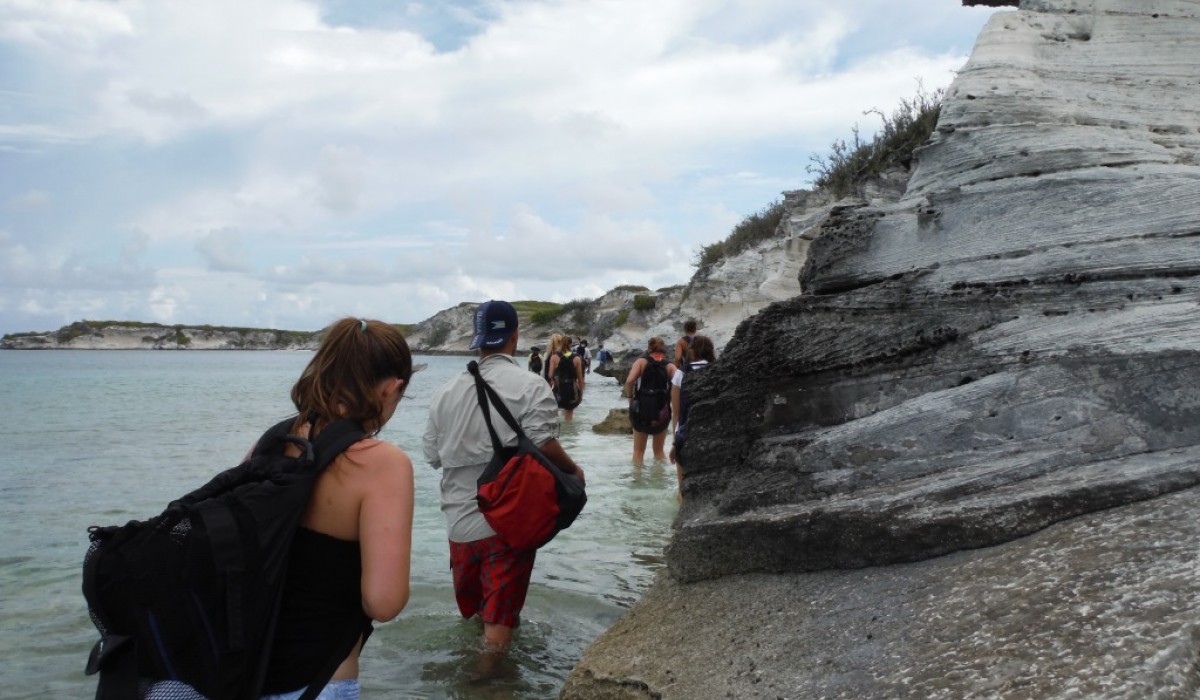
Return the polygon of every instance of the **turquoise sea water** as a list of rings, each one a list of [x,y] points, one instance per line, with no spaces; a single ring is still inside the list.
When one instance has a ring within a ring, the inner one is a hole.
[[[121,523],[154,515],[171,499],[203,483],[217,471],[236,464],[261,431],[290,412],[289,388],[312,354],[304,352],[0,351],[0,568],[0,672],[6,698],[85,698],[94,694],[94,680],[82,674],[87,654],[97,637],[79,588],[89,525]],[[539,553],[531,590],[503,679],[472,683],[478,649],[479,623],[458,617],[450,584],[444,520],[438,508],[438,474],[424,463],[420,445],[430,395],[469,360],[463,357],[421,357],[429,367],[416,375],[404,402],[381,436],[405,449],[414,461],[417,482],[411,601],[398,619],[378,626],[363,655],[361,678],[366,698],[554,698],[583,648],[620,616],[648,586],[658,569],[676,509],[674,469],[668,465],[631,466],[629,436],[598,436],[590,428],[622,403],[616,381],[591,374],[586,400],[559,439],[588,474],[589,504],[575,524]]]

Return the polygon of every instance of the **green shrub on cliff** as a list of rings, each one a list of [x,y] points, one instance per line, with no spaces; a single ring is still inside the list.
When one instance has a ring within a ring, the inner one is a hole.
[[[582,298],[569,301],[560,305],[547,302],[538,302],[548,306],[532,314],[531,319],[535,324],[546,325],[557,322],[562,326],[558,330],[573,334],[584,334],[588,332],[590,326],[595,319],[595,313],[592,300]]]
[[[561,304],[551,304],[545,308],[535,311],[531,316],[532,323],[541,325],[548,324],[555,320],[563,312]]]
[[[786,210],[782,200],[777,200],[760,211],[750,215],[737,225],[726,239],[703,247],[699,252],[695,261],[696,266],[702,270],[706,269],[726,258],[736,255],[762,241],[773,238]]]
[[[815,174],[815,189],[829,192],[837,199],[850,193],[856,184],[894,168],[910,168],[915,151],[927,142],[937,123],[944,91],[939,89],[930,94],[919,87],[915,97],[901,101],[901,105],[888,116],[878,109],[869,110],[864,114],[875,114],[882,120],[881,130],[868,141],[861,139],[858,125],[853,126],[851,142],[840,140],[833,142],[829,156],[812,155],[807,171]],[[737,255],[757,243],[774,237],[786,210],[783,201],[775,201],[760,211],[750,215],[736,226],[726,239],[703,247],[698,251],[693,263],[702,272],[724,259]]]
[[[55,333],[58,344],[65,344],[79,337],[93,332],[91,322],[85,321],[78,321],[61,328]]]
[[[524,300],[511,302],[518,314],[524,317],[529,317],[535,321],[539,314],[556,311],[561,305],[551,302]]]
[[[900,101],[901,105],[888,116],[878,109],[869,110],[864,114],[875,114],[882,120],[882,128],[868,141],[862,141],[857,124],[852,129],[852,141],[838,140],[833,143],[829,157],[812,156],[808,172],[816,174],[814,185],[819,190],[826,190],[838,199],[849,194],[858,182],[897,167],[910,168],[914,152],[927,141],[936,126],[945,89],[939,89],[930,94],[919,87],[915,98]]]
[[[431,329],[425,343],[429,347],[437,347],[443,345],[448,339],[452,329],[449,324],[441,323],[436,323]]]

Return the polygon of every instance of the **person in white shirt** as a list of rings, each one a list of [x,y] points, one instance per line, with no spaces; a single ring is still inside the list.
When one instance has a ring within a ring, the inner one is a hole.
[[[482,622],[486,648],[497,655],[506,651],[525,601],[536,550],[513,550],[498,537],[476,505],[477,481],[493,455],[493,444],[479,403],[474,377],[465,370],[437,391],[432,399],[423,444],[425,458],[433,468],[442,470],[441,507],[447,521],[455,597],[464,619],[478,614]],[[583,471],[558,443],[558,406],[544,378],[522,368],[513,357],[519,337],[517,312],[509,302],[492,300],[478,306],[474,321],[475,334],[469,349],[479,350],[479,374],[495,390],[533,443],[560,468],[583,479]],[[505,446],[516,445],[517,435],[501,420],[493,424]]]
[[[682,498],[682,482],[683,478],[682,467],[684,463],[684,449],[688,432],[688,420],[691,407],[691,398],[688,392],[684,390],[684,380],[707,367],[716,360],[714,346],[710,338],[706,336],[696,335],[690,342],[687,350],[688,360],[685,371],[678,371],[671,377],[672,389],[673,443],[669,453],[669,460],[676,465],[677,482],[680,486],[679,497]]]

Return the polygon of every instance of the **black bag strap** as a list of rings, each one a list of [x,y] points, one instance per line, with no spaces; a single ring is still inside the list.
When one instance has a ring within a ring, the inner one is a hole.
[[[312,442],[315,455],[315,472],[319,473],[343,452],[351,446],[366,437],[366,433],[361,424],[351,419],[343,419],[335,421],[326,426],[316,437]]]
[[[517,435],[519,440],[527,440],[526,435],[515,418],[494,389],[481,376],[478,362],[472,360],[468,365],[468,371],[474,376],[477,393],[477,397],[485,418],[493,445],[494,451],[500,452],[504,447],[495,430],[490,416],[489,403],[495,406],[496,410],[509,426]]]
[[[102,637],[92,649],[85,672],[88,676],[100,672],[95,696],[96,700],[124,700],[138,696],[138,679],[136,645],[130,636],[109,634]]]

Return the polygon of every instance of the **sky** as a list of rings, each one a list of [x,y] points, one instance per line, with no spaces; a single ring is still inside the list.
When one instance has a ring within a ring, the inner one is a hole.
[[[812,160],[857,126],[867,136],[900,101],[947,86],[965,62],[992,9],[963,7],[955,0],[426,0],[0,0],[0,333],[53,330],[77,320],[116,320],[314,330],[347,315],[411,324],[464,301],[593,299],[619,285],[668,286],[687,283],[699,249],[726,237],[739,221],[779,200],[783,191],[810,188]]]

